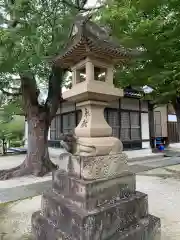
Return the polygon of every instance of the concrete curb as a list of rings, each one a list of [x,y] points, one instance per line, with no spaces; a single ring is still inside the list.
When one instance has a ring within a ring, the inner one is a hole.
[[[12,202],[28,198],[40,195],[44,192],[50,189],[52,185],[52,181],[51,178],[42,182],[42,181],[27,185],[23,185],[15,187],[9,188],[5,188],[1,189],[0,187],[0,205],[4,203]]]
[[[140,157],[130,158],[128,158],[128,162],[136,162],[150,160],[154,160],[152,159],[156,160],[154,159],[160,160],[158,159],[164,158],[164,154],[162,153],[163,154],[152,155]]]
[[[171,149],[167,149],[166,151],[165,149],[164,156],[167,157],[180,157],[180,151],[173,150]]]

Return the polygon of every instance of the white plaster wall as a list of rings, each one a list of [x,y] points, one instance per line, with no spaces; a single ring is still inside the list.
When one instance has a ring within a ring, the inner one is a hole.
[[[148,140],[150,139],[149,128],[149,120],[148,113],[141,113],[141,128],[142,140]],[[142,142],[142,147],[143,149],[147,149],[151,148],[150,143],[150,141],[146,141],[148,142]]]
[[[150,143],[150,141],[146,141],[148,142],[142,142],[142,148],[144,149],[147,148],[145,149],[151,148]]]
[[[146,140],[150,139],[149,130],[149,122],[148,113],[141,113],[141,128],[142,134],[141,132],[142,136],[142,140]]]

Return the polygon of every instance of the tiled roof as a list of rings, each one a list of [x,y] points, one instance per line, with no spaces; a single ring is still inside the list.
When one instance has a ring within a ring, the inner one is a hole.
[[[122,46],[114,39],[111,36],[106,29],[100,26],[94,22],[89,19],[91,18],[87,16],[85,17],[81,15],[77,17],[75,22],[72,28],[68,43],[61,53],[54,59],[54,63],[63,65],[64,67],[68,67],[78,62],[88,56],[97,56],[107,61],[112,61],[117,62],[126,60],[132,57],[138,53],[130,49],[126,49]],[[76,31],[74,34],[74,29]]]

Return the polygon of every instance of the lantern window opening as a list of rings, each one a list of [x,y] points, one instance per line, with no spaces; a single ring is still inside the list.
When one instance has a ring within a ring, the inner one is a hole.
[[[83,66],[82,66],[74,71],[76,71],[76,84],[83,82],[86,80],[86,69],[84,64]]]
[[[94,70],[94,80],[97,81],[105,82],[106,80],[107,72],[107,68],[97,67],[95,65]]]

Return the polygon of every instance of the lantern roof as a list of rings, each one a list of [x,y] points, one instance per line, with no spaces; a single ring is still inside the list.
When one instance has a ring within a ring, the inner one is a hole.
[[[68,42],[66,46],[60,54],[55,58],[53,62],[61,67],[68,68],[76,64],[87,57],[94,57],[102,60],[106,62],[115,63],[126,61],[134,56],[137,52],[130,49],[127,49],[120,45],[118,41],[114,39],[106,28],[100,26],[91,20],[91,15],[82,16],[84,15],[78,15],[71,29]]]

